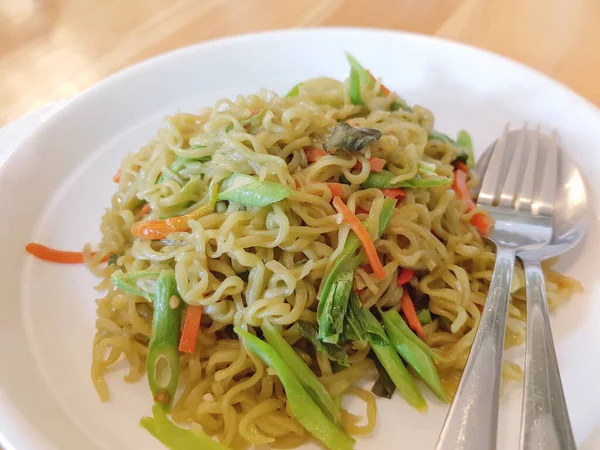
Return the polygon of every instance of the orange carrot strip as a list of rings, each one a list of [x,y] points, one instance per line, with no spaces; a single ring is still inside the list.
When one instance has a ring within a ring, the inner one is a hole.
[[[189,353],[193,353],[195,349],[198,335],[200,327],[200,323],[203,311],[203,306],[189,305],[186,314],[184,324],[180,338],[179,349],[180,352]]]
[[[384,196],[396,199],[401,198],[405,198],[406,194],[404,190],[400,188],[391,188],[389,189],[381,189],[381,190],[384,195]]]
[[[328,182],[327,184],[331,192],[334,197],[342,197],[343,195],[343,184],[339,183]]]
[[[407,283],[412,279],[414,275],[414,271],[410,269],[406,268],[402,268],[400,273],[397,279],[397,286],[401,286]]]
[[[456,169],[466,173],[468,173],[469,170],[467,165],[463,162],[462,161],[458,161],[455,165]]]
[[[320,158],[329,155],[326,151],[322,149],[309,147],[310,148],[305,148],[305,152],[307,157],[308,162],[311,163],[315,162],[320,159]]]
[[[142,217],[149,213],[151,210],[152,209],[150,204],[148,203],[146,203],[139,212],[138,215],[138,217]]]
[[[486,214],[482,213],[476,213],[471,217],[470,221],[478,230],[481,235],[488,235],[489,231],[493,224],[493,220]]]
[[[422,339],[426,339],[426,335],[419,320],[413,303],[408,293],[407,289],[404,289],[401,299],[401,308],[404,315],[411,329],[417,333]]]
[[[355,208],[355,214],[369,214],[369,211],[363,208],[359,205],[358,204]]]
[[[452,185],[453,190],[455,191],[459,199],[465,202],[467,206],[467,212],[468,212],[475,208],[475,204],[471,198],[469,191],[466,184],[467,180],[467,174],[461,170],[454,170],[454,179]]]
[[[361,242],[374,273],[379,280],[384,279],[386,275],[384,268],[378,256],[374,243],[365,227],[362,223],[351,211],[345,204],[340,197],[336,196],[333,200],[333,206],[342,216],[345,222],[348,223],[351,228]]]
[[[380,92],[387,96],[389,95],[391,91],[386,87],[382,84],[380,87]],[[373,81],[376,81],[376,78],[372,75],[370,71],[367,70],[368,75],[370,76]]]
[[[379,158],[372,158],[370,159],[371,171],[374,172],[381,172],[384,168],[384,167],[387,162],[385,159]]]
[[[113,180],[115,183],[119,183],[121,178],[121,171],[119,168],[116,173],[113,176]]]
[[[40,259],[59,263],[72,264],[78,264],[84,262],[83,252],[62,251],[55,249],[33,242],[28,244],[27,244],[25,248],[27,252]],[[105,257],[102,261],[108,261],[109,257]],[[96,253],[92,253],[93,256]]]

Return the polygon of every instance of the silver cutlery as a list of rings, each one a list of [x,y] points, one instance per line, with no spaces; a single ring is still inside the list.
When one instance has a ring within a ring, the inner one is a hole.
[[[538,134],[525,128],[508,133],[508,125],[503,134],[492,146],[487,167],[482,179],[477,204],[494,218],[496,223],[490,238],[497,246],[496,261],[485,306],[472,348],[457,391],[443,426],[435,450],[492,450],[496,449],[499,399],[504,340],[512,274],[517,253],[542,247],[550,242],[552,235],[552,221],[558,174],[558,150],[556,145],[549,145],[546,139],[530,139],[531,133]]]

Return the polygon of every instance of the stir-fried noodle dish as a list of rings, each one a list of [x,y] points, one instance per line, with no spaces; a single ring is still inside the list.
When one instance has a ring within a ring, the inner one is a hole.
[[[124,358],[128,364],[127,383],[147,378],[153,398],[152,416],[143,418],[140,424],[170,448],[247,448],[253,444],[268,444],[276,448],[292,448],[314,438],[330,449],[353,449],[356,437],[372,432],[377,421],[376,397],[399,397],[419,411],[428,408],[422,393],[432,391],[429,402],[450,402],[471,347],[487,294],[495,259],[494,246],[484,238],[494,221],[474,204],[468,190],[477,184],[470,136],[462,130],[455,139],[435,130],[433,113],[421,106],[410,106],[350,56],[350,76],[345,82],[323,77],[300,82],[284,97],[268,91],[218,101],[213,108],[168,117],[155,138],[123,160],[115,179],[119,186],[101,222],[102,240],[97,252],[86,247],[83,256],[91,270],[101,278],[91,375],[102,400],[110,398],[105,376]],[[523,271],[516,267],[507,330],[507,346],[523,343],[525,335],[525,299]],[[559,304],[580,288],[577,282],[556,272],[545,266],[550,306]],[[517,364],[504,363],[504,379],[520,379],[523,373]],[[346,396],[354,396],[352,413],[344,409]]]

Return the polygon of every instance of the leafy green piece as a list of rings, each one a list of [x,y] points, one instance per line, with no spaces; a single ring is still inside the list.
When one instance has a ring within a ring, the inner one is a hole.
[[[378,374],[378,378],[372,387],[371,390],[374,394],[380,397],[391,399],[393,394],[396,389],[393,381],[387,373],[381,363],[377,358],[374,352],[372,350],[367,357],[373,360],[377,370]]]
[[[456,145],[460,147],[465,152],[467,156],[465,161],[468,168],[473,168],[475,164],[472,140],[469,134],[465,130],[461,130],[458,134],[456,142]]]
[[[301,87],[303,84],[303,82],[301,82],[297,84],[284,96],[287,97],[294,97],[299,95],[299,91]]]
[[[108,265],[113,265],[117,264],[117,261],[120,255],[121,257],[121,254],[112,253],[114,254],[111,254],[108,261]]]
[[[299,320],[298,325],[299,330],[303,337],[309,340],[318,352],[320,352],[327,356],[328,359],[337,363],[345,367],[349,366],[347,351],[340,345],[323,342],[318,339],[318,331],[316,326],[309,322]]]
[[[206,450],[230,450],[229,448],[219,443],[197,430],[189,430],[179,427],[169,420],[165,412],[159,407],[155,405],[152,409],[154,417],[143,417],[139,424],[171,450],[195,450],[199,449]]]
[[[212,160],[211,156],[207,156],[198,158],[186,158],[177,156],[175,160],[171,165],[171,169],[176,172],[177,172],[187,165],[187,164],[199,162],[204,163]]]
[[[355,71],[358,77],[360,82],[364,84],[368,87],[372,87],[375,86],[375,82],[366,69],[350,54],[346,51],[346,58],[350,65],[351,69]]]
[[[394,101],[390,104],[390,111],[392,112],[401,110],[412,113],[413,111],[411,107],[407,105],[403,106],[400,102]]]
[[[235,173],[231,175],[222,182],[219,189],[218,197],[218,201],[228,200],[250,206],[254,206],[263,207],[280,201],[288,197],[292,194],[292,190],[287,186],[278,183],[266,181],[260,181],[254,177],[248,175]]]
[[[444,143],[448,143],[454,145],[456,145],[455,144],[454,140],[447,135],[443,133],[433,130],[429,136],[428,135],[428,140],[437,140]]]
[[[361,94],[361,90],[360,79],[358,72],[352,68],[351,68],[349,80],[349,89],[348,91],[350,100],[352,104],[360,106],[364,105]]]
[[[426,325],[432,322],[432,317],[429,309],[422,309],[417,315],[417,316],[419,320],[422,325]]]
[[[339,148],[340,149],[353,153],[362,150],[369,142],[377,142],[381,138],[382,134],[379,130],[368,128],[364,128],[354,127],[344,121],[334,127],[326,142],[323,146],[325,150],[331,154],[335,154]]]
[[[145,298],[149,301],[153,302],[154,295],[153,293],[149,293],[138,287],[135,281],[141,278],[156,278],[160,275],[161,271],[151,271],[145,270],[130,272],[126,274],[120,269],[114,272],[111,276],[111,281],[113,285],[126,292]]]
[[[255,336],[242,329],[235,327],[234,329],[238,336],[244,340],[248,348],[258,356],[268,366],[275,370],[285,390],[288,403],[295,417],[303,426],[308,431],[330,449],[335,450],[352,450],[355,441],[336,425],[318,405],[307,392],[294,372],[281,356],[267,343]]]
[[[265,321],[261,329],[266,340],[291,369],[305,389],[315,402],[338,426],[342,426],[341,415],[341,406],[336,402],[323,385],[312,370],[306,364],[293,348],[269,322]]]

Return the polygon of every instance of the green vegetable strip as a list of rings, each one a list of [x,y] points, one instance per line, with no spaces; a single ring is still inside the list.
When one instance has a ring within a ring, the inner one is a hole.
[[[427,405],[421,393],[415,383],[411,375],[402,362],[395,349],[391,345],[383,328],[375,317],[368,309],[361,306],[356,294],[352,294],[349,308],[358,319],[363,331],[364,336],[384,368],[394,383],[400,393],[410,405],[420,410],[426,409]]]
[[[168,409],[172,403],[177,388],[179,372],[178,345],[181,316],[181,307],[172,308],[170,302],[171,297],[178,296],[177,286],[174,272],[170,270],[163,270],[156,283],[156,290],[154,298],[154,308],[151,337],[148,350],[147,365],[148,379],[151,391],[157,404]]]
[[[154,417],[143,417],[139,424],[171,450],[230,450],[229,448],[219,443],[197,430],[189,430],[181,428],[170,421],[164,411],[159,407],[155,405],[152,409]]]
[[[360,83],[361,83],[368,87],[375,87],[375,81],[371,77],[368,72],[353,56],[346,52],[346,57],[351,67],[351,70],[354,70],[357,74],[359,78]]]
[[[432,322],[432,317],[430,312],[429,309],[423,309],[417,314],[419,321],[422,325],[426,325]]]
[[[358,73],[355,69],[351,68],[349,80],[349,94],[350,100],[353,105],[358,105],[360,106],[364,105],[361,95],[361,91],[360,78]]]
[[[462,130],[458,133],[456,144],[460,147],[466,152],[467,156],[466,164],[468,168],[473,168],[475,164],[474,157],[473,149],[472,140],[469,134],[466,131]]]
[[[356,251],[362,246],[355,233],[350,233],[347,238],[343,249],[326,278],[322,289],[317,311],[319,328],[318,335],[322,341],[335,344],[344,330],[344,322],[349,296],[352,289],[354,272],[363,259],[363,250],[357,256]],[[395,204],[395,200],[386,198],[383,203],[379,219],[379,226],[377,237],[381,236],[390,221]]]
[[[406,337],[414,343],[426,353],[431,358],[436,361],[443,361],[447,360],[435,352],[422,340],[414,333],[402,318],[398,312],[394,310],[389,310],[381,313],[384,320],[384,324],[388,322],[403,333]]]
[[[307,392],[325,413],[337,424],[341,427],[341,407],[336,402],[319,380],[318,378],[291,346],[275,329],[269,322],[265,321],[261,328],[266,340],[286,363],[294,373]]]
[[[415,178],[394,183],[391,182],[395,175],[388,171],[384,170],[378,173],[372,171],[361,185],[361,189],[374,188],[380,189],[403,188],[424,188],[440,186],[450,183],[452,181],[449,177],[436,176],[432,176],[424,179],[421,174],[425,174],[421,171]]]
[[[410,339],[398,328],[393,324],[398,321],[390,318],[394,315],[402,320],[396,311],[390,310],[395,314],[386,314],[382,315],[386,331],[390,339],[396,350],[400,355],[414,370],[439,399],[446,403],[450,402],[443,388],[441,381],[432,360],[427,353],[420,348],[417,344]]]
[[[300,88],[303,84],[303,82],[301,82],[297,84],[284,96],[287,97],[294,97],[299,95]]]
[[[263,207],[283,200],[292,194],[292,190],[288,186],[274,182],[264,181],[260,181],[254,177],[248,175],[235,173],[225,179],[221,185],[218,195],[218,201],[226,200],[240,203],[249,206],[254,206]]]
[[[323,342],[318,339],[318,330],[316,325],[305,321],[298,321],[298,328],[303,336],[310,341],[315,348],[317,352],[320,352],[326,355],[328,359],[337,363],[345,367],[349,367],[348,355],[346,351],[342,346]]]
[[[133,281],[142,278],[155,278],[159,276],[161,272],[144,270],[132,272],[126,274],[120,269],[112,273],[111,281],[115,286],[124,291],[147,299],[149,301],[153,302],[153,294],[144,291],[137,286]]]
[[[270,345],[251,334],[235,326],[234,331],[245,341],[247,346],[266,364],[276,371],[285,389],[287,400],[295,417],[306,429],[331,450],[352,450],[355,441],[334,423],[320,408],[306,391],[294,372]]]

